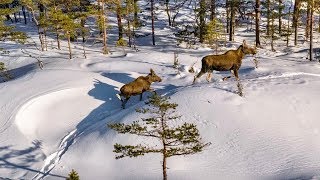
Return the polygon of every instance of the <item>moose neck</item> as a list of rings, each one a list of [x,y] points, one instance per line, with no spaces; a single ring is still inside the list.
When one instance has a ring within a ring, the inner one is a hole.
[[[245,52],[243,50],[244,46],[243,48],[243,44],[242,46],[241,44],[237,50],[237,53],[239,57],[240,61],[244,58],[245,54]]]
[[[151,78],[151,75],[147,75],[146,78],[147,81],[151,84],[153,82]]]

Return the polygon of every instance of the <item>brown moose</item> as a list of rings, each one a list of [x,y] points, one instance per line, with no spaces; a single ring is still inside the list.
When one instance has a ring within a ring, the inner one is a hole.
[[[238,71],[241,65],[242,61],[242,60],[246,54],[256,54],[256,48],[252,48],[247,45],[245,40],[244,40],[242,45],[239,46],[237,50],[230,50],[223,54],[217,55],[209,55],[202,58],[202,66],[201,70],[194,78],[193,84],[194,82],[195,84],[196,79],[201,77],[203,74],[208,73],[207,78],[206,78],[209,83],[213,75],[212,74],[213,70],[218,71],[230,71],[234,75],[237,80],[239,80],[238,73]],[[224,77],[223,80],[225,80],[231,78],[231,76],[227,76],[229,77]]]
[[[139,76],[138,78],[131,82],[121,87],[120,91],[119,98],[122,102],[122,107],[124,110],[125,106],[125,105],[131,96],[139,95],[140,93],[140,101],[142,100],[142,96],[145,91],[155,91],[151,88],[150,87],[153,82],[160,82],[163,80],[158,76],[157,76],[155,72],[151,69],[150,68],[150,73],[146,76]],[[124,99],[123,99],[120,97],[124,97]]]

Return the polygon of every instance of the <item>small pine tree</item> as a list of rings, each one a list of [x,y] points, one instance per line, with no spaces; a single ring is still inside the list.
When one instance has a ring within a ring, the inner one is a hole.
[[[238,89],[237,94],[241,97],[243,97],[244,96],[243,91],[243,86],[239,80],[237,82],[237,87]]]
[[[73,169],[71,169],[73,170],[69,173],[67,178],[65,179],[68,180],[80,180],[80,178],[77,172]]]
[[[3,8],[12,3],[13,3],[13,0],[6,0],[0,2],[0,7],[3,7],[1,8],[0,9],[0,41],[6,40],[7,39],[16,41],[20,43],[24,43],[27,37],[25,33],[16,31],[14,31],[14,27],[12,26],[10,26],[4,23],[5,18],[4,17],[6,16],[11,17],[8,15],[17,11],[17,9],[15,8]]]
[[[6,68],[4,63],[2,62],[0,62],[0,77],[3,77],[4,78],[3,81],[9,80],[12,79],[12,78],[11,74],[7,71],[7,68]]]
[[[61,22],[61,28],[63,32],[64,32],[67,39],[68,45],[69,55],[69,59],[72,59],[71,41],[71,38],[75,38],[76,36],[76,30],[81,26],[75,22],[69,15],[64,15]]]
[[[218,52],[219,41],[222,37],[223,30],[223,26],[222,24],[219,20],[215,18],[207,24],[207,31],[204,37],[206,42],[210,44],[215,46],[216,55]]]
[[[176,115],[175,111],[178,104],[170,103],[166,97],[162,97],[156,94],[149,98],[149,108],[145,108],[137,109],[137,112],[145,114],[151,114],[151,116],[146,118],[142,118],[141,121],[135,121],[132,123],[127,125],[122,123],[110,124],[108,126],[119,133],[124,134],[130,134],[157,139],[161,145],[161,147],[157,146],[153,147],[144,144],[132,145],[123,145],[116,143],[113,152],[117,153],[115,158],[118,159],[126,157],[133,157],[142,156],[148,153],[159,153],[162,155],[163,179],[167,179],[167,158],[174,156],[194,154],[203,151],[204,148],[211,143],[203,143],[196,125],[189,123],[184,123],[181,125],[174,125],[176,120],[179,120],[181,116]]]

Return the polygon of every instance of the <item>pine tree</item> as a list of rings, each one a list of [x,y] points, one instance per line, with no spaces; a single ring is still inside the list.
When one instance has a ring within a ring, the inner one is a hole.
[[[213,20],[208,23],[206,28],[207,30],[207,31],[204,37],[205,41],[206,41],[211,45],[213,45],[214,43],[216,54],[218,53],[219,40],[221,39],[223,32],[223,26],[221,22],[218,19],[214,18]]]
[[[80,178],[77,172],[73,169],[71,169],[73,170],[69,173],[67,178],[65,179],[68,180],[80,180]]]
[[[134,122],[130,124],[117,123],[107,125],[112,129],[122,134],[134,134],[134,135],[146,137],[158,140],[162,147],[145,145],[145,143],[136,145],[123,145],[116,143],[113,152],[117,153],[115,158],[118,159],[126,157],[135,157],[142,156],[148,153],[160,153],[162,156],[163,162],[162,160],[163,179],[167,180],[167,158],[175,156],[194,154],[203,151],[205,147],[211,143],[203,143],[196,125],[189,123],[183,123],[182,125],[174,126],[181,116],[176,115],[176,108],[179,104],[170,103],[167,98],[155,94],[148,100],[149,107],[145,108],[137,109],[137,112],[144,114],[150,114],[150,116]]]
[[[60,40],[60,36],[62,27],[61,22],[63,21],[63,17],[65,16],[63,12],[55,6],[54,6],[49,9],[48,16],[50,17],[49,22],[50,25],[52,29],[55,33],[56,36],[57,46],[59,50],[61,49]]]
[[[64,14],[62,17],[61,25],[61,29],[64,33],[64,34],[67,39],[68,43],[69,55],[69,59],[72,59],[71,40],[71,37],[73,40],[76,35],[76,30],[81,26],[75,22],[69,15]]]
[[[6,40],[7,39],[16,41],[20,43],[24,43],[26,39],[27,38],[25,33],[21,32],[15,31],[13,26],[9,26],[4,23],[4,16],[10,16],[8,15],[13,13],[18,9],[12,8],[0,8],[0,41]],[[2,0],[0,3],[0,7],[8,7],[7,5],[13,2],[13,0]]]
[[[14,8],[7,8],[9,4],[13,2],[13,0],[2,0],[0,3],[0,41],[11,40],[16,41],[19,43],[23,43],[26,41],[27,37],[25,33],[21,32],[15,31],[15,28],[13,26],[9,26],[4,23],[5,19],[4,16],[11,17],[8,15],[16,11],[16,9]],[[12,79],[12,77],[8,70],[3,62],[0,62],[0,77],[4,77],[4,81]],[[1,48],[0,51],[0,56],[1,54],[9,52]]]
[[[29,12],[31,12],[33,20],[37,27],[38,35],[40,43],[41,49],[43,51],[45,50],[44,39],[43,35],[44,33],[43,27],[40,25],[43,25],[39,22],[40,18],[44,16],[44,7],[50,4],[52,2],[49,0],[40,0],[42,1],[36,0],[21,0],[21,4],[27,8]]]
[[[123,11],[122,4],[122,0],[117,0],[116,3],[116,12],[117,16],[118,28],[118,32],[119,36],[118,37],[118,41],[122,39],[123,37],[123,30],[122,19]]]

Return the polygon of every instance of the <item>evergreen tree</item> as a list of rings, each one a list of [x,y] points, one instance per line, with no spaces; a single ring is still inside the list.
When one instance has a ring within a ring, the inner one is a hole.
[[[65,15],[64,14],[62,11],[55,6],[54,6],[50,8],[48,14],[50,18],[49,21],[49,23],[52,29],[55,33],[56,36],[57,46],[60,51],[61,47],[60,42],[60,37],[62,26],[61,24]]]
[[[63,18],[63,21],[61,23],[62,26],[61,26],[64,33],[67,39],[68,43],[69,55],[69,59],[72,59],[71,41],[71,38],[74,39],[76,35],[76,31],[79,26],[78,24],[74,22],[74,20],[67,15],[66,14]]]
[[[15,12],[17,10],[14,8],[8,8],[8,4],[12,3],[14,1],[12,0],[2,0],[0,3],[0,41],[11,40],[16,41],[20,43],[24,43],[26,41],[27,37],[25,33],[21,32],[15,31],[15,28],[13,26],[9,26],[4,23],[5,19],[4,17],[10,17],[9,14],[11,14]],[[3,62],[0,62],[0,77],[3,77],[4,79],[5,80],[3,81],[12,79],[12,77],[10,73],[8,71]],[[0,55],[10,52],[1,48],[0,51],[1,52]]]
[[[113,152],[117,153],[116,159],[127,157],[133,157],[142,156],[148,153],[160,153],[162,156],[163,179],[167,180],[167,158],[174,156],[194,154],[203,151],[204,148],[211,143],[203,143],[196,125],[189,123],[183,123],[182,125],[174,126],[181,116],[176,115],[176,108],[179,104],[170,103],[167,98],[155,94],[148,100],[149,107],[138,109],[137,112],[145,114],[150,114],[150,117],[142,118],[141,121],[135,121],[130,124],[117,123],[107,125],[112,129],[122,134],[131,134],[156,139],[162,147],[140,144],[136,145],[123,145],[116,143]]]
[[[49,0],[21,0],[21,4],[27,8],[30,13],[31,11],[33,21],[36,25],[37,27],[39,40],[40,42],[41,50],[44,51],[45,47],[44,42],[45,44],[43,35],[44,34],[44,30],[41,23],[39,22],[41,17],[43,17],[45,12],[44,13],[45,9],[44,7],[50,4],[52,2]]]
[[[216,54],[218,53],[219,40],[221,39],[223,32],[223,26],[221,22],[218,19],[214,18],[213,20],[209,22],[206,29],[207,29],[207,31],[204,37],[207,42],[211,45],[213,45],[214,43]]]
[[[21,32],[15,31],[13,26],[9,26],[4,23],[5,19],[4,17],[15,12],[18,9],[12,8],[5,8],[8,7],[7,5],[13,2],[13,0],[2,0],[0,3],[0,7],[4,7],[4,8],[0,8],[0,41],[6,40],[7,39],[16,41],[20,43],[24,43],[26,39],[27,38],[25,33]]]
[[[80,180],[80,178],[77,172],[73,169],[71,169],[73,170],[69,173],[67,178],[65,179],[68,180]]]

